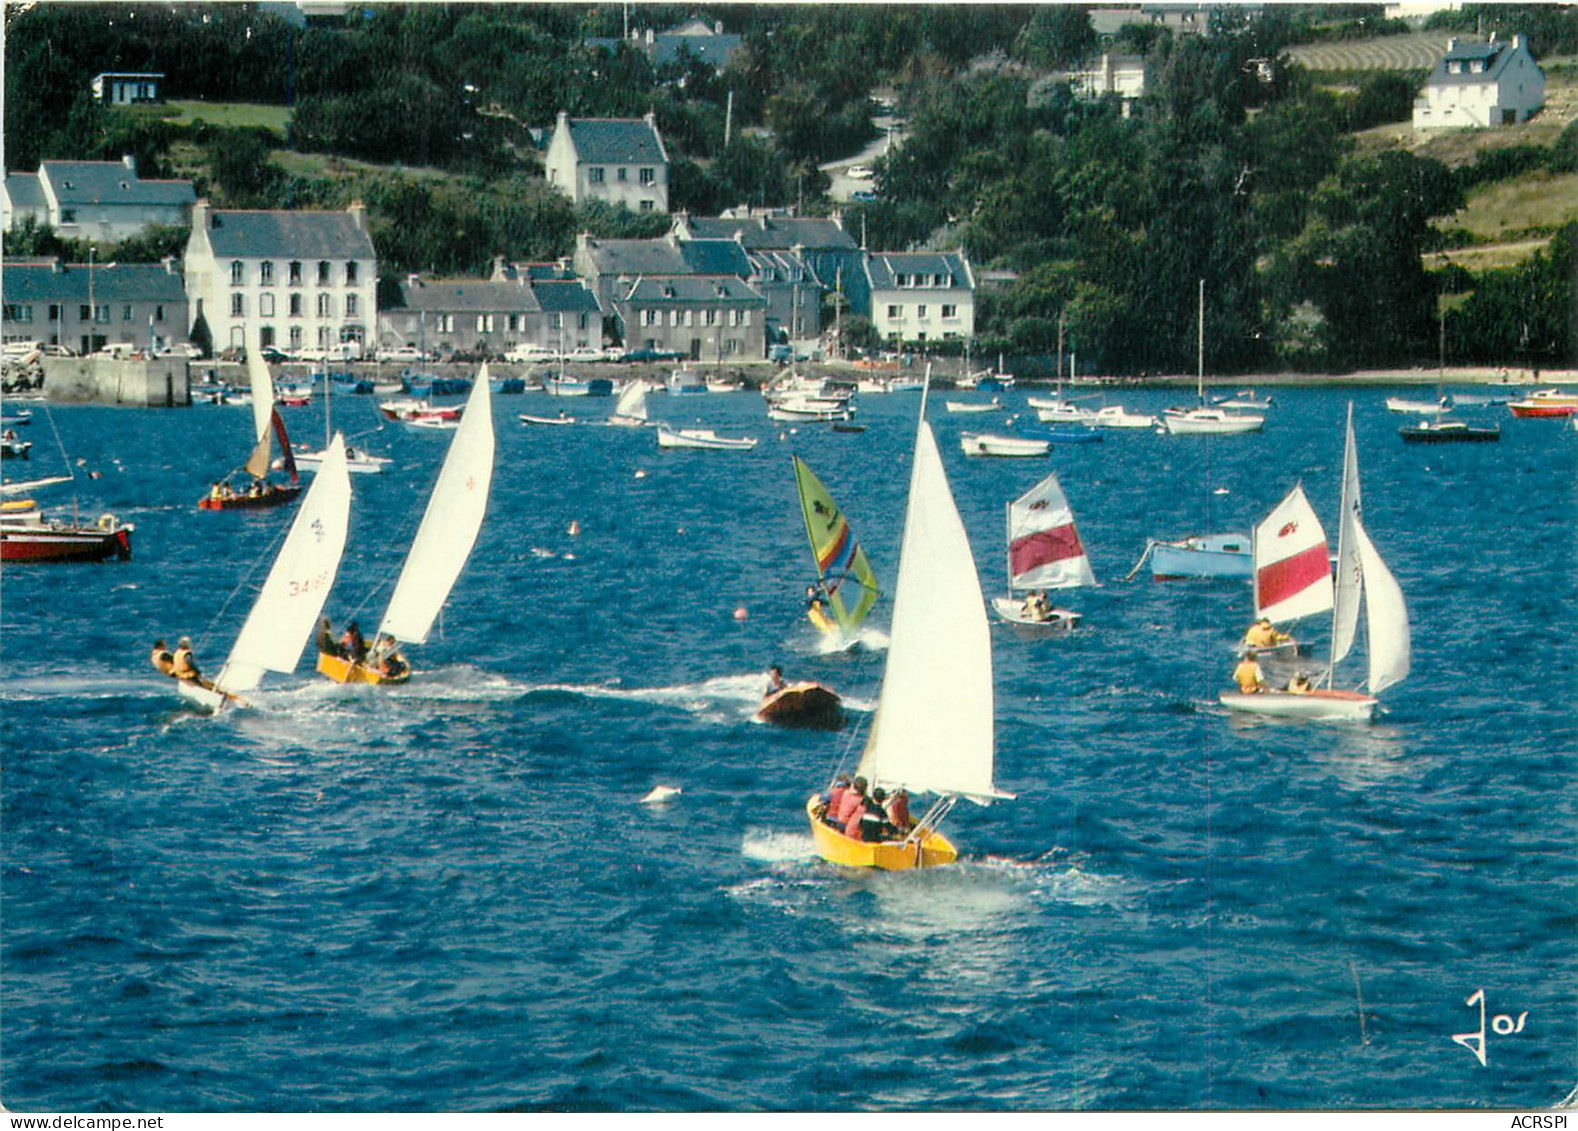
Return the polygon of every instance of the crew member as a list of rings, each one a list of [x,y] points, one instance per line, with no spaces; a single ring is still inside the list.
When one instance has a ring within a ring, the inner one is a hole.
[[[1311,682],[1302,670],[1301,670],[1296,672],[1287,685],[1287,691],[1292,694],[1300,695],[1309,693],[1312,688]]]
[[[838,808],[833,814],[834,824],[840,827],[847,827],[852,817],[858,814],[865,800],[867,781],[863,776],[856,776],[849,788],[841,796]],[[851,834],[858,838],[858,821],[856,834]]]
[[[899,834],[907,834],[913,826],[909,812],[907,791],[901,787],[894,791],[887,803],[887,811],[888,821]]]
[[[326,617],[321,620],[321,626],[316,638],[317,649],[320,653],[335,657],[340,657],[340,647],[336,642],[332,632],[330,619]]]
[[[1256,657],[1256,653],[1250,649],[1234,669],[1233,677],[1242,693],[1256,693],[1264,690],[1265,686],[1264,676]]]
[[[159,639],[154,642],[151,652],[150,659],[152,664],[160,674],[171,677],[175,676],[174,658],[163,639]]]
[[[860,839],[867,842],[878,842],[884,840],[891,831],[885,806],[886,792],[881,786],[874,788],[863,810],[860,827]]]
[[[1251,626],[1246,633],[1243,644],[1251,648],[1265,648],[1272,647],[1279,643],[1279,634],[1274,628],[1268,618],[1262,617]]]
[[[365,662],[368,650],[367,645],[356,621],[351,620],[341,638],[341,652],[344,657],[350,659],[353,663],[358,664]]]
[[[175,678],[207,688],[212,688],[212,683],[203,678],[194,658],[190,638],[184,636],[178,641],[178,645],[172,656],[172,667]]]
[[[763,698],[767,698],[785,689],[786,685],[781,668],[777,665],[772,665],[769,669],[769,680]]]

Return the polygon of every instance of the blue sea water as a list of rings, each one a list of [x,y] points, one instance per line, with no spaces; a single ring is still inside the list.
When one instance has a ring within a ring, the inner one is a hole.
[[[199,513],[205,485],[245,455],[249,410],[54,410],[67,450],[104,477],[78,482],[83,505],[137,523],[132,562],[4,569],[0,671],[0,1099],[10,1110],[240,1110],[1412,1108],[1551,1105],[1578,1083],[1574,615],[1578,602],[1578,433],[1553,422],[1503,420],[1499,445],[1404,447],[1380,388],[1279,390],[1263,434],[1212,439],[1117,433],[1039,461],[964,459],[956,435],[983,418],[931,413],[988,596],[1002,586],[1004,502],[1056,467],[1103,586],[1057,595],[1086,621],[1067,638],[1025,639],[994,626],[998,783],[1018,800],[955,812],[961,864],[926,874],[851,875],[813,857],[802,802],[858,744],[879,690],[889,601],[879,602],[865,648],[824,655],[799,606],[811,569],[788,456],[802,455],[840,501],[886,585],[894,579],[918,396],[866,397],[864,435],[770,424],[750,393],[652,402],[653,417],[760,436],[754,453],[659,452],[649,430],[521,427],[514,417],[551,401],[497,397],[498,459],[488,523],[433,641],[410,652],[420,675],[395,691],[336,688],[303,669],[268,681],[255,711],[193,716],[145,659],[152,638],[191,634],[210,669],[228,649],[289,513]],[[1373,726],[1321,726],[1233,718],[1215,703],[1252,603],[1247,583],[1122,581],[1149,538],[1249,527],[1298,481],[1333,530],[1346,407],[1352,400],[1368,530],[1407,595],[1414,667]],[[448,439],[387,428],[360,438],[398,460],[393,474],[353,477],[352,543],[326,612],[375,623]],[[750,717],[771,662],[844,693],[856,726],[839,736],[771,730]],[[340,399],[335,422],[354,435],[377,427],[370,398]],[[298,435],[321,436],[319,408],[283,410]],[[1485,1064],[1453,1036],[1477,1031],[1485,994]],[[1153,412],[1177,396],[1140,390],[1122,400]],[[639,803],[659,783],[684,791],[661,807]]]

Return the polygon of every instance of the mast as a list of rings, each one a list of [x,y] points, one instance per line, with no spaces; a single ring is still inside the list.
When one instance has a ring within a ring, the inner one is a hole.
[[[1205,402],[1203,391],[1204,318],[1205,282],[1202,277],[1199,281],[1199,293],[1197,319],[1197,396],[1202,407]]]
[[[1337,564],[1338,576],[1333,595],[1331,645],[1331,658],[1328,668],[1326,683],[1328,690],[1334,686],[1335,666],[1339,659],[1338,646],[1345,606],[1344,593],[1345,574],[1349,567],[1346,550],[1346,543],[1349,530],[1349,466],[1352,461],[1352,401],[1348,405],[1344,460],[1339,512]],[[1342,649],[1343,656],[1351,645],[1351,636]]]
[[[1013,501],[1009,500],[1005,505],[1005,562],[1007,582],[1007,593],[1011,599],[1014,591],[1013,581],[1012,550],[1013,529],[1012,516]]]

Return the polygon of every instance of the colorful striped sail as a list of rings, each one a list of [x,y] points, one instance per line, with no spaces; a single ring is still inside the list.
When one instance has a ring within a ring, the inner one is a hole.
[[[1325,532],[1300,486],[1296,488],[1253,530],[1255,615],[1278,623],[1329,610],[1333,607],[1333,589],[1329,552]]]
[[[824,486],[799,457],[793,458],[802,511],[819,579],[838,627],[846,634],[857,631],[879,595],[876,578],[846,519]]]
[[[1070,506],[1056,476],[1054,472],[1009,504],[1008,517],[1009,589],[1045,589],[1092,585],[1096,584],[1086,551],[1076,530]]]

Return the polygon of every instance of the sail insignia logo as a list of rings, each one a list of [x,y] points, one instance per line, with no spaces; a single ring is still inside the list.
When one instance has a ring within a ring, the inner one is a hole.
[[[1296,521],[1290,521],[1281,528],[1278,532],[1278,538],[1286,537],[1297,531],[1298,525]]]
[[[1045,510],[1049,504],[1048,500],[1042,499],[1030,504],[1027,509],[1031,511],[1038,511]]]
[[[325,536],[325,529],[321,519],[314,519],[310,526],[311,531],[315,540],[321,542]]]

